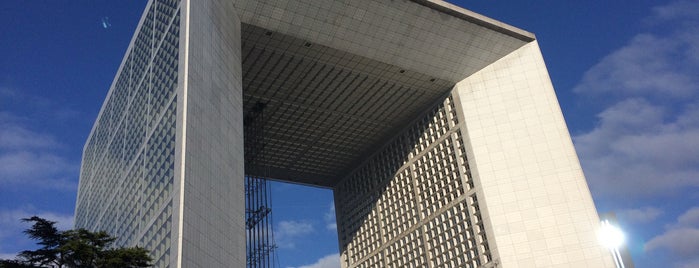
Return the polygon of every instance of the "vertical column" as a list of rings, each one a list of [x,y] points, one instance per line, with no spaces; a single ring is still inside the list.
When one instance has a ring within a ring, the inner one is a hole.
[[[482,215],[494,259],[504,267],[612,267],[611,259],[597,242],[596,236],[599,220],[568,131],[537,43],[533,41],[456,84],[453,94],[456,98],[458,111],[463,119],[462,129]]]
[[[216,0],[182,0],[182,16],[180,58],[180,82],[178,102],[183,104],[178,109],[177,164],[175,178],[175,223],[173,227],[174,256],[173,263],[178,267],[245,267],[245,261],[243,119],[240,22],[232,1]]]

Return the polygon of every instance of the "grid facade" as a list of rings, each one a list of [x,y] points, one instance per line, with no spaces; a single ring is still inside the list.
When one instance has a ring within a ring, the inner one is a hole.
[[[150,250],[155,267],[169,267],[173,208],[173,185],[174,181],[176,120],[177,101],[176,92],[178,77],[179,34],[180,22],[179,0],[157,0],[148,4],[137,32],[134,37],[86,144],[84,148],[75,218],[75,227],[93,230],[103,230],[116,237],[115,246],[140,246]]]
[[[450,95],[391,141],[343,180],[334,188],[338,222],[338,230],[342,253],[341,262],[343,267],[477,267],[490,261],[491,257],[486,234],[483,224],[458,119],[453,99]]]

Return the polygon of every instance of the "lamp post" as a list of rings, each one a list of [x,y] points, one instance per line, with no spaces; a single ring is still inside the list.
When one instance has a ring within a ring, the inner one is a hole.
[[[619,249],[623,244],[625,239],[624,234],[621,229],[614,225],[609,222],[610,221],[606,219],[601,222],[602,225],[600,231],[599,237],[602,244],[610,250],[612,254],[617,268],[625,268]]]

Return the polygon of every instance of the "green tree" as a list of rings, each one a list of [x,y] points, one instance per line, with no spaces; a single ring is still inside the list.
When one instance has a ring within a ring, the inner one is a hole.
[[[116,239],[105,232],[93,232],[83,229],[60,231],[55,227],[56,222],[35,216],[21,220],[25,222],[33,222],[32,226],[23,232],[40,245],[39,249],[22,251],[15,260],[0,260],[0,268],[33,268],[37,267],[80,268],[88,268],[97,267],[101,268],[132,267],[149,267],[151,260],[147,250],[140,247],[118,248],[111,246]]]

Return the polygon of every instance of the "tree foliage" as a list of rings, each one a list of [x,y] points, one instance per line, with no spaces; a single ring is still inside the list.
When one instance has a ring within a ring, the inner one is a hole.
[[[112,247],[113,242],[117,239],[104,232],[93,232],[83,229],[60,231],[55,227],[56,222],[35,216],[21,220],[25,222],[33,222],[32,226],[23,232],[30,238],[37,241],[38,249],[22,251],[15,260],[0,260],[0,268],[33,268],[37,267],[80,268],[88,268],[97,267],[101,268],[132,267],[149,267],[151,260],[147,250],[139,247],[119,248]]]

